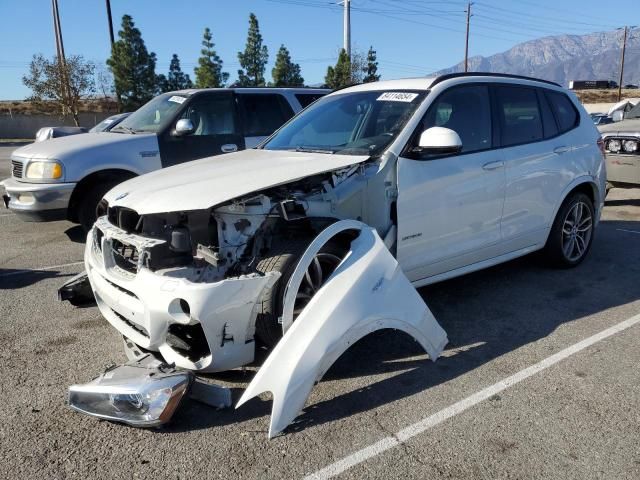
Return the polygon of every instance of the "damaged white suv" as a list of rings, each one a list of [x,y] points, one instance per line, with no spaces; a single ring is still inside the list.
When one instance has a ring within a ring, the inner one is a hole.
[[[324,97],[288,122],[258,148],[174,166],[130,180],[110,190],[99,206],[99,218],[89,234],[85,254],[86,272],[101,313],[123,335],[130,358],[149,350],[179,368],[202,372],[226,370],[253,362],[256,338],[275,348],[239,403],[268,389],[274,395],[271,435],[281,430],[298,414],[313,384],[350,345],[372,331],[387,328],[400,329],[415,337],[435,360],[448,339],[414,288],[500,263],[540,249],[559,266],[576,266],[587,255],[604,202],[605,174],[600,137],[592,121],[573,95],[553,83],[521,77],[489,74],[452,75],[371,83],[347,88]]]

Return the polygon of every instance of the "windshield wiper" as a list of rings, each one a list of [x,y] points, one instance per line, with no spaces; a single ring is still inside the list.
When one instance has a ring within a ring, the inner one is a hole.
[[[293,149],[287,149],[290,151],[302,152],[307,153],[314,153],[333,154],[335,150],[329,149],[325,149],[313,147],[298,146]]]
[[[125,132],[127,133],[134,134],[138,133],[138,131],[132,128],[122,125],[118,125],[111,130],[112,132],[116,131],[116,132],[120,130]]]

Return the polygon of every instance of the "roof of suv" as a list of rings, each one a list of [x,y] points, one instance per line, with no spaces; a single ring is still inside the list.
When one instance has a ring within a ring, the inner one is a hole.
[[[527,81],[538,82],[557,87],[561,87],[559,84],[546,80],[523,76],[507,74],[484,72],[470,72],[466,73],[456,73],[443,75],[435,77],[427,77],[409,78],[368,83],[352,86],[338,91],[343,92],[365,91],[380,90],[395,90],[399,89],[408,90],[428,90],[437,84],[447,80],[458,78],[470,78],[477,77],[499,79],[525,80]]]
[[[219,88],[187,89],[168,92],[167,93],[187,95],[187,96],[206,91],[235,91],[249,93],[272,93],[283,92],[306,93],[312,94],[319,93],[330,93],[332,89],[301,87],[221,87]]]

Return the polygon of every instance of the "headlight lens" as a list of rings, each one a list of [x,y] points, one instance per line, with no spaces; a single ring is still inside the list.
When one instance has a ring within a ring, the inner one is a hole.
[[[607,142],[607,150],[614,153],[618,153],[619,152],[621,148],[621,144],[620,140],[614,139],[611,140]]]
[[[623,148],[625,152],[629,153],[633,153],[637,151],[638,149],[638,142],[634,140],[625,140],[623,143]]]
[[[63,169],[61,164],[57,162],[47,161],[33,161],[28,163],[26,174],[26,178],[30,179],[51,180],[57,180],[63,177]]]

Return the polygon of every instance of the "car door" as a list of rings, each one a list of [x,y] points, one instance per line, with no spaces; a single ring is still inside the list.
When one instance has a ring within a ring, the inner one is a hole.
[[[294,115],[293,110],[284,96],[278,93],[250,93],[238,92],[237,96],[242,123],[246,148],[253,148],[270,135]]]
[[[397,259],[411,281],[416,281],[492,257],[501,239],[500,225],[504,199],[505,181],[504,164],[501,151],[492,148],[494,144],[489,89],[487,85],[461,85],[445,91],[430,106],[412,140],[398,160],[398,197],[397,202],[398,230]],[[415,148],[420,132],[434,126],[449,128],[457,132],[462,142],[462,152],[454,155],[424,155]]]
[[[554,209],[567,182],[564,165],[570,164],[572,154],[572,140],[566,135],[560,135],[556,120],[542,90],[531,86],[498,84],[494,86],[495,103],[499,126],[500,144],[503,148],[506,168],[506,189],[502,228],[503,240],[508,251],[514,251],[525,248],[544,242]]]
[[[196,159],[244,149],[244,139],[240,131],[235,99],[232,91],[214,91],[195,94],[176,117],[168,129],[160,135],[159,139],[162,164],[165,167]],[[179,136],[175,135],[175,125],[179,119],[190,119],[194,127],[193,133]]]

